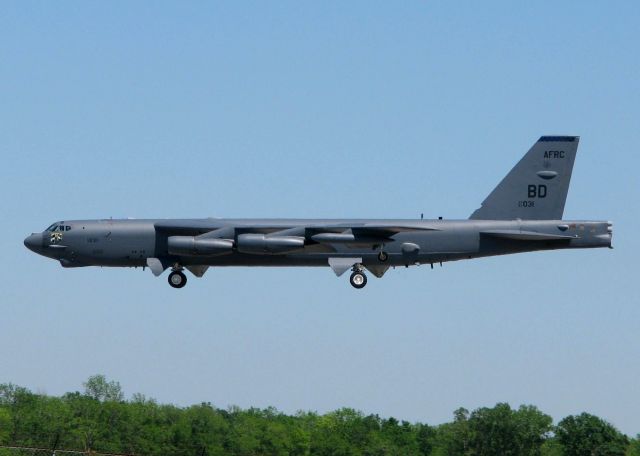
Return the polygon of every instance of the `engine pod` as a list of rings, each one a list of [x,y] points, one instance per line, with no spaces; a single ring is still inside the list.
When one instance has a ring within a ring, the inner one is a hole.
[[[201,256],[225,254],[231,252],[233,245],[233,241],[228,239],[208,238],[201,239],[190,236],[172,236],[168,238],[168,253],[174,255]]]
[[[295,251],[304,248],[305,237],[293,236],[266,236],[262,234],[247,233],[238,235],[237,240],[237,250],[243,253],[268,255],[271,254],[283,254]]]

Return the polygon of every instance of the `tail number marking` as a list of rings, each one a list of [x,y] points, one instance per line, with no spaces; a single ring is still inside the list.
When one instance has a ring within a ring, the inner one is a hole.
[[[529,186],[528,184],[528,198],[545,198],[547,195],[547,186],[543,184],[537,185],[530,184]]]
[[[529,200],[522,200],[518,201],[518,207],[523,207],[530,208],[535,207],[535,201],[531,200],[535,198],[546,198],[547,194],[547,186],[543,184],[536,185],[531,184],[527,186],[527,195]]]

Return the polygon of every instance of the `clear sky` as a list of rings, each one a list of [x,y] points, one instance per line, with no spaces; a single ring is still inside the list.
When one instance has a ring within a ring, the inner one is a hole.
[[[86,377],[100,372],[120,382],[128,395],[136,392],[181,405],[209,401],[218,406],[273,406],[290,413],[300,409],[323,412],[347,405],[371,413],[434,424],[450,420],[454,408],[491,406],[500,401],[534,404],[557,419],[584,410],[604,417],[630,435],[640,432],[640,294],[638,290],[640,95],[640,2],[603,2],[305,2],[12,2],[0,7],[0,144],[3,229],[0,244],[4,266],[0,288],[0,382],[10,381],[51,395],[79,389]],[[64,271],[58,263],[28,252],[21,241],[57,220],[114,217],[420,217],[466,218],[532,144],[542,134],[581,135],[581,141],[564,218],[614,220],[614,249],[548,252],[452,263],[431,271],[427,267],[392,270],[359,292],[328,269],[214,269],[179,291],[143,270],[86,268]]]

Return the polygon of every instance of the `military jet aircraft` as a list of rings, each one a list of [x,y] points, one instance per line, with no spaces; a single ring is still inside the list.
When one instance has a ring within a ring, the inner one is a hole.
[[[156,277],[169,268],[168,283],[175,288],[183,288],[187,281],[184,268],[200,278],[210,266],[329,266],[338,277],[351,269],[350,284],[359,290],[367,284],[366,269],[380,279],[390,267],[440,263],[450,261],[532,251],[574,248],[612,247],[612,223],[607,221],[561,220],[579,139],[575,136],[542,136],[471,215],[468,220],[346,219],[337,220],[305,219],[229,219],[77,220],[55,222],[43,232],[30,235],[24,242],[29,249],[41,255],[58,260],[63,267],[102,266],[149,268]]]

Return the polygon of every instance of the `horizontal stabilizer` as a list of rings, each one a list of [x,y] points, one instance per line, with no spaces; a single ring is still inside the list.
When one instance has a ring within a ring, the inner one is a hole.
[[[574,239],[578,237],[577,235],[573,236],[542,233],[530,231],[510,230],[494,230],[490,231],[481,231],[480,234],[486,235],[498,238],[514,240],[538,241],[559,240],[565,240]]]

